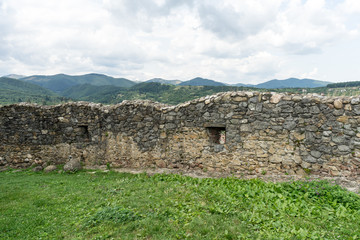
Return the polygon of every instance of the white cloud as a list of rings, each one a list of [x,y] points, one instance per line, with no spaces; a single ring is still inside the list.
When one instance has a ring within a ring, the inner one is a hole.
[[[356,0],[345,0],[341,6],[342,10],[348,13],[360,13],[360,1]]]
[[[301,75],[301,78],[310,78],[314,79],[315,77],[315,80],[318,76],[318,69],[316,66],[314,69],[309,72],[305,73]]]
[[[276,17],[276,11],[280,6],[281,1],[271,1],[246,0],[242,1],[211,1],[201,2],[198,10],[201,21],[204,28],[213,32],[220,38],[225,38],[236,41],[237,40],[246,38],[247,36],[256,34],[277,18]]]
[[[0,0],[0,70],[3,75],[10,73],[25,74],[53,74],[61,72],[75,74],[98,72],[140,80],[144,80],[151,77],[163,77],[183,80],[198,76],[230,82],[249,81],[253,83],[288,74],[298,74],[290,77],[298,77],[316,68],[309,60],[307,68],[300,68],[286,62],[323,55],[328,46],[336,47],[338,43],[359,37],[359,26],[350,26],[348,14],[357,13],[360,8],[357,0],[347,0],[333,5],[324,0],[274,0],[270,1],[256,0],[233,1],[167,0],[67,0],[57,1],[35,0]],[[322,65],[318,70],[323,73],[327,71]],[[291,65],[291,69],[283,68]]]

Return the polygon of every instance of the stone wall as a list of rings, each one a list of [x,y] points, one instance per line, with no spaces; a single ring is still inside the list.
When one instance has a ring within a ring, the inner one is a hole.
[[[175,106],[169,106],[148,101],[126,101],[120,104],[111,106],[83,102],[52,106],[39,106],[28,104],[9,105],[0,107],[0,167],[22,168],[36,165],[63,164],[71,157],[79,159],[86,165],[100,165],[109,164],[114,167],[151,168],[167,168],[185,170],[198,170],[212,172],[221,172],[238,175],[302,175],[306,172],[324,176],[342,176],[348,178],[357,178],[360,174],[360,99],[356,97],[348,98],[328,98],[324,97],[251,92],[228,92],[202,98]]]

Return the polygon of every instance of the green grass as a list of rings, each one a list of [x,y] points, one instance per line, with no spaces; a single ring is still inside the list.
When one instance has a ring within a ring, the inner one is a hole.
[[[360,239],[360,197],[328,182],[315,182],[311,181],[284,183],[266,183],[260,180],[241,180],[233,178],[215,179],[199,179],[176,175],[155,175],[150,177],[145,174],[135,175],[111,172],[105,173],[79,172],[75,174],[20,172],[8,171],[0,173],[0,239]]]

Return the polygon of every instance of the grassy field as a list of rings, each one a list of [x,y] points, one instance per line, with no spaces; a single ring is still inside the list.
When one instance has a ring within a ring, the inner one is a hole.
[[[20,172],[8,171],[0,173],[0,239],[360,239],[360,196],[325,182],[311,181],[269,184],[259,180],[241,180],[233,178],[213,179],[199,179],[176,175],[155,175],[150,177],[145,174],[136,175],[111,172],[79,172],[74,174],[56,173],[35,173],[27,170]]]

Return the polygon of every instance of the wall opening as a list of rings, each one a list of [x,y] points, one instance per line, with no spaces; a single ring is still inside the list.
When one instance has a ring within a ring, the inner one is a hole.
[[[226,128],[224,127],[207,127],[210,142],[216,144],[225,144],[226,142]]]
[[[87,125],[82,125],[78,126],[79,137],[80,136],[83,140],[89,140],[90,136],[89,132],[88,127]]]

